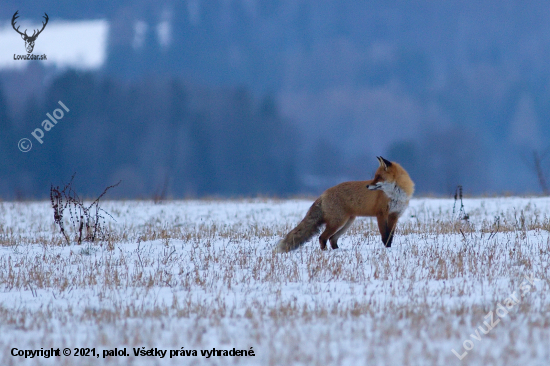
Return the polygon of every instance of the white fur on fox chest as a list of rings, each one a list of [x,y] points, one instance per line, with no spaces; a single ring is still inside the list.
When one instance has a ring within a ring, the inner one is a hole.
[[[383,192],[387,195],[390,200],[389,205],[389,213],[396,213],[399,215],[401,215],[408,205],[410,197],[406,193],[405,191],[393,182],[381,182],[377,184]]]

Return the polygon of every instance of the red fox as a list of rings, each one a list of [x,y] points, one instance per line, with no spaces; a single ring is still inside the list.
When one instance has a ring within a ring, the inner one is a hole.
[[[381,157],[377,157],[380,165],[375,173],[374,179],[366,181],[352,181],[339,184],[326,190],[313,204],[308,211],[304,219],[279,242],[275,250],[279,252],[286,252],[296,249],[320,231],[321,225],[326,224],[325,229],[319,238],[321,251],[327,249],[327,240],[329,240],[333,250],[338,248],[337,241],[341,236],[351,225],[357,216],[371,216],[376,217],[383,244],[387,247],[391,247],[395,227],[399,217],[406,208],[414,192],[414,184],[405,170],[397,163],[389,161]]]

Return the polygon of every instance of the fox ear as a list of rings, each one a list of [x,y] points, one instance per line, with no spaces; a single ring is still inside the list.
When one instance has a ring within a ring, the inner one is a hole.
[[[376,157],[379,163],[380,168],[381,167],[384,167],[384,165],[383,161],[381,157],[378,156]]]
[[[381,166],[383,166],[385,169],[386,170],[393,165],[392,164],[390,161],[389,161],[380,156],[379,159]]]
[[[392,164],[391,161],[387,160],[382,157],[380,157],[383,161],[387,167],[391,167]]]

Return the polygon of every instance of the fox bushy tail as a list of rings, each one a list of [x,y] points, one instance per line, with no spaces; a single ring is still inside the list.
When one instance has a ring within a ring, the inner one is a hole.
[[[285,238],[280,241],[275,249],[278,252],[288,252],[296,249],[303,244],[320,231],[320,228],[323,223],[323,214],[321,204],[321,196],[311,206],[303,220],[293,229],[287,234]]]

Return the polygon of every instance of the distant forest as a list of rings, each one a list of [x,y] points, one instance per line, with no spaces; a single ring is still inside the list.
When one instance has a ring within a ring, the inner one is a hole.
[[[107,62],[101,69],[92,71],[54,70],[33,63],[23,71],[0,70],[0,199],[47,197],[50,183],[61,184],[77,171],[75,182],[84,195],[93,195],[122,178],[123,184],[112,192],[112,196],[148,198],[160,194],[172,197],[317,194],[340,181],[369,179],[377,165],[377,154],[402,163],[416,183],[418,194],[451,195],[460,183],[467,194],[536,193],[547,191],[550,180],[550,11],[547,1],[434,1],[274,0],[104,1],[81,3],[34,0],[30,18],[39,19],[46,7],[51,20],[107,19],[110,25]],[[17,150],[17,142],[31,133],[62,100],[71,111],[28,154]],[[0,11],[1,19],[9,20],[20,3],[8,0]]]
[[[295,163],[295,147],[297,142],[288,123],[280,117],[275,101],[269,95],[257,102],[247,89],[192,90],[176,78],[149,78],[128,82],[119,82],[90,73],[80,73],[69,71],[53,81],[44,94],[44,101],[30,100],[21,114],[14,116],[7,115],[5,98],[0,94],[1,129],[0,142],[2,193],[4,198],[46,197],[51,183],[60,184],[69,180],[73,172],[78,172],[74,182],[83,194],[91,195],[122,178],[123,183],[118,190],[111,191],[114,196],[148,198],[158,195],[173,197],[193,197],[209,195],[235,196],[260,194],[280,196],[298,192],[298,186]],[[50,131],[44,133],[42,145],[30,133],[56,108],[60,99],[70,110]],[[17,141],[25,136],[34,144],[31,151],[22,154],[17,148]]]

